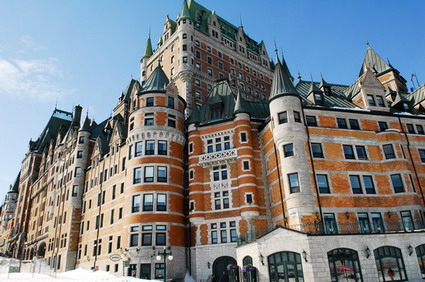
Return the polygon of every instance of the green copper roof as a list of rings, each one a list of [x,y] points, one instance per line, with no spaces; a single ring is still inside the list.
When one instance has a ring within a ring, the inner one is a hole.
[[[313,92],[314,93],[318,93],[322,92],[313,81],[311,81],[311,85],[310,86],[308,94],[309,92],[309,94]]]
[[[193,21],[193,18],[189,9],[188,4],[186,0],[183,1],[183,6],[181,12],[178,17],[177,21],[184,19],[188,19]]]
[[[321,76],[321,80],[320,83],[319,88],[330,86],[323,78],[323,76]]]
[[[285,59],[284,58],[282,54],[282,60],[281,64],[283,71],[287,73],[288,76],[291,80],[292,81],[294,80],[290,72]]]
[[[410,94],[406,97],[409,99],[412,106],[415,106],[425,100],[425,84],[423,84],[415,90]]]
[[[159,64],[152,73],[149,77],[141,90],[141,93],[156,91],[165,91],[166,87],[169,83],[169,79],[168,78],[164,72],[161,65]]]
[[[153,53],[151,41],[150,35],[149,38],[148,38],[144,53],[143,58],[148,58],[152,56]]]
[[[84,131],[91,132],[91,127],[90,122],[91,124],[90,118],[89,120],[88,116],[86,116],[85,120],[81,129],[79,130]]]
[[[272,86],[269,98],[269,101],[273,99],[275,97],[281,94],[298,94],[291,80],[290,79],[289,74],[283,69],[281,64],[279,58],[277,58],[277,62],[275,67]]]
[[[368,47],[359,75],[359,78],[365,71],[365,67],[369,67],[374,73],[379,75],[380,74],[388,70],[392,69],[392,67],[387,64],[372,48]]]
[[[237,96],[234,110],[233,114],[235,115],[239,113],[250,113],[248,109],[248,107],[245,100],[242,96],[239,90]]]
[[[190,124],[199,124],[201,120],[200,113],[198,107],[195,105],[193,108],[192,112],[187,122],[188,126]]]

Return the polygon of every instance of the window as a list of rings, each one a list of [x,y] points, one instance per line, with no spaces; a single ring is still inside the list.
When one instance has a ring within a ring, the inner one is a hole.
[[[78,159],[83,157],[83,151],[77,151],[77,157],[76,155],[77,159]]]
[[[175,105],[175,101],[174,98],[170,97],[169,96],[167,100],[168,102],[167,107],[173,109],[174,109]]]
[[[360,128],[358,120],[354,119],[349,119],[350,128],[354,130],[359,130]]]
[[[386,160],[387,159],[391,159],[396,158],[396,157],[392,144],[386,144],[388,145],[383,145],[383,148]]]
[[[142,142],[137,142],[135,145],[135,157],[143,156],[142,155]]]
[[[280,252],[268,256],[268,262],[270,277],[270,282],[291,281],[304,281],[302,268],[301,255],[297,253],[293,252]]]
[[[250,170],[250,164],[249,160],[244,160],[243,163],[243,170],[246,171]]]
[[[130,228],[130,247],[139,246],[139,228],[138,226],[134,226]],[[138,233],[133,233],[133,232],[137,232]]]
[[[363,193],[360,180],[360,176],[355,175],[351,175],[349,176],[352,189],[354,195],[355,194],[361,194]]]
[[[299,182],[298,177],[298,173],[291,173],[293,174],[288,174],[289,185],[290,189],[290,193],[295,193],[300,192]]]
[[[167,155],[167,141],[159,140],[158,143],[158,155]]]
[[[154,118],[146,117],[144,123],[145,126],[153,126],[154,124]]]
[[[388,129],[388,126],[387,122],[379,121],[378,123],[379,129],[380,131],[384,131]]]
[[[414,225],[411,213],[410,211],[401,211],[400,213],[403,226],[404,230],[406,231],[410,231],[414,230]]]
[[[80,136],[79,139],[78,143],[80,144],[84,144],[85,139],[84,136]]]
[[[236,226],[236,222],[235,221],[232,221],[228,222],[213,223],[210,225],[211,233],[211,244],[216,244],[219,242],[221,243],[236,242],[237,238]]]
[[[228,191],[223,191],[219,192],[214,192],[214,208],[215,210],[226,209],[230,208],[229,193]]]
[[[143,211],[153,211],[153,194],[144,194],[143,197]]]
[[[81,167],[77,167],[75,168],[74,177],[78,177],[81,176]]]
[[[367,99],[369,104],[369,106],[376,106],[375,100],[373,96],[374,95],[367,95]]]
[[[401,175],[399,174],[393,174],[392,176],[391,174],[391,179],[393,186],[395,194],[396,193],[400,193],[405,192],[405,191]]]
[[[381,233],[385,231],[384,226],[384,225],[381,213],[377,212],[373,212],[371,213],[372,227],[372,231],[375,233]]]
[[[288,122],[287,117],[287,112],[285,111],[286,112],[282,112],[278,114],[279,125],[280,124],[286,123]]]
[[[155,151],[154,152],[155,145],[155,141],[153,140],[147,140],[146,143],[145,151],[145,155],[154,155]]]
[[[140,270],[140,278],[143,279],[151,279],[151,264],[141,264],[140,267],[141,267]]]
[[[158,166],[157,169],[157,182],[167,182],[167,167],[163,166]]]
[[[207,70],[207,74],[210,76],[213,76],[213,72],[212,69],[208,68]]]
[[[408,280],[401,251],[399,248],[390,246],[384,246],[374,250],[374,254],[376,265],[378,271],[379,281],[406,281]]]
[[[351,145],[343,145],[343,149],[345,157],[345,159],[355,159],[354,151],[353,150],[353,146]]]
[[[368,214],[366,213],[358,213],[358,217],[359,229],[360,233],[370,233],[371,231],[371,229]]]
[[[315,93],[314,96],[315,104],[318,105],[324,105],[324,103],[323,96],[319,93]]]
[[[152,246],[152,227],[151,225],[147,225],[142,227],[142,246]],[[148,232],[143,232],[146,231]]]
[[[374,185],[372,176],[363,176],[363,181],[366,193],[369,194],[376,194],[375,188]]]
[[[164,276],[164,271],[165,265],[162,263],[155,263],[155,279],[162,279]]]
[[[377,105],[380,107],[385,107],[385,105],[383,97],[379,95],[377,95],[376,98]]]
[[[146,100],[146,107],[149,107],[154,106],[154,97],[147,97]]]
[[[320,193],[323,194],[330,193],[330,190],[327,175],[318,174],[317,177],[318,188]]]
[[[141,168],[135,168],[134,171],[133,184],[136,184],[141,183]]]
[[[423,149],[418,149],[419,156],[421,160],[422,163],[425,163],[425,150]]]
[[[208,139],[207,142],[207,152],[209,153],[222,151],[224,148],[224,150],[228,150],[231,149],[230,144],[230,138],[229,136],[225,136],[223,137],[217,137],[213,139]]]
[[[135,213],[140,211],[140,195],[134,195],[132,198],[132,213]]]
[[[145,183],[149,183],[154,181],[154,167],[152,166],[146,166],[144,169],[144,181]]]
[[[366,152],[366,150],[364,146],[355,146],[357,155],[357,159],[362,160],[367,160],[368,158]]]
[[[213,167],[213,181],[217,181],[226,180],[228,179],[228,174],[227,165],[221,165],[223,166],[219,166]]]
[[[247,133],[245,132],[241,132],[240,135],[240,142],[242,143],[246,143],[247,141]]]
[[[188,45],[184,44],[182,46],[182,51],[187,51],[187,46]]]
[[[413,134],[417,133],[415,131],[415,129],[413,125],[414,124],[406,124],[407,129],[408,133]]]
[[[78,195],[79,187],[78,185],[73,185],[72,193],[72,197],[74,197]]]
[[[284,151],[284,155],[285,159],[287,157],[293,156],[294,154],[293,148],[293,144],[291,143],[289,144],[287,144],[283,146]]]
[[[197,99],[201,99],[201,93],[199,91],[195,91],[195,98]]]
[[[294,121],[300,123],[301,123],[301,119],[300,112],[294,111]]]
[[[314,116],[306,116],[306,121],[308,126],[317,126],[317,124],[316,117]]]
[[[171,127],[176,128],[176,116],[174,115],[169,114],[168,117],[168,126]]]
[[[424,244],[417,246],[415,249],[419,265],[421,272],[421,278],[425,279],[425,244]]]
[[[342,248],[332,250],[327,253],[331,276],[331,281],[363,281],[359,260],[357,251],[350,249]]]
[[[324,157],[322,147],[320,143],[311,143],[312,149],[312,153],[314,158],[322,158]]]
[[[341,118],[337,118],[337,122],[338,128],[345,129],[349,128],[347,127],[347,123],[346,120]]]
[[[408,112],[410,110],[409,106],[407,102],[403,102],[402,104],[403,108],[403,111]]]
[[[165,194],[158,194],[157,197],[157,211],[166,211],[167,209],[167,195]]]
[[[245,194],[246,198],[246,203],[248,204],[252,204],[253,202],[253,195],[251,193],[247,193]]]
[[[335,214],[331,213],[325,213],[323,214],[324,218],[324,222],[325,232],[327,234],[338,234],[337,223],[335,218]]]
[[[417,133],[423,135],[424,133],[424,129],[422,125],[416,125]]]

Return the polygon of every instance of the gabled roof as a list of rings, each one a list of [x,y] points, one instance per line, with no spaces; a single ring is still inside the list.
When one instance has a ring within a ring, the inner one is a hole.
[[[153,53],[151,41],[150,35],[149,38],[148,38],[144,53],[143,58],[148,58],[152,56]]]
[[[378,75],[388,70],[392,69],[392,67],[383,60],[373,49],[368,46],[367,50],[362,66],[360,70],[359,77],[362,76],[368,66],[376,75]]]
[[[312,81],[311,80],[310,88],[309,89],[309,93],[308,91],[309,95],[311,93],[322,93],[322,92],[317,85],[317,84]]]
[[[409,99],[412,106],[415,106],[425,100],[425,84],[423,84],[415,90],[410,94],[406,97]]]
[[[354,97],[359,93],[360,93],[361,88],[360,87],[360,78],[359,78],[350,86],[345,89],[344,92],[343,92],[346,97],[350,100]]]
[[[279,59],[278,57],[274,72],[272,85],[269,100],[270,101],[279,95],[284,94],[298,94],[289,76],[289,73],[283,69]]]
[[[134,87],[137,87],[137,89],[140,89],[140,85],[139,81],[133,79],[132,78],[130,82],[127,86],[125,90],[124,90],[120,99],[128,102],[130,100],[132,91]]]
[[[357,108],[358,106],[354,104],[346,97],[344,93],[349,86],[328,83],[329,87],[330,87],[332,92],[332,96],[328,96],[324,99],[324,103],[323,107],[330,108]],[[309,91],[311,87],[311,81],[305,81],[301,80],[296,84],[296,89],[302,99],[302,103],[307,106],[317,106],[307,99],[308,94],[309,96]],[[315,88],[319,86],[321,82],[313,82]]]
[[[161,65],[159,63],[158,65],[149,77],[146,82],[142,88],[140,93],[150,92],[161,91],[165,91],[166,87],[169,83],[169,79],[168,78],[164,72]]]

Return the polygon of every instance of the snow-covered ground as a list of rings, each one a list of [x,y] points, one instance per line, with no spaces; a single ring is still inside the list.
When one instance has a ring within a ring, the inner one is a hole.
[[[158,280],[147,280],[130,277],[122,277],[118,278],[108,272],[102,271],[98,271],[94,272],[89,270],[81,269],[82,268],[66,272],[58,272],[56,273],[45,267],[40,261],[37,266],[37,262],[33,263],[23,263],[22,268],[23,272],[19,273],[8,273],[9,267],[12,266],[18,266],[19,262],[16,260],[5,259],[3,257],[0,261],[0,281],[5,281],[22,282],[26,281],[45,282],[67,282],[71,281],[92,282],[98,281],[111,282],[124,282],[147,281],[153,281],[162,282]]]

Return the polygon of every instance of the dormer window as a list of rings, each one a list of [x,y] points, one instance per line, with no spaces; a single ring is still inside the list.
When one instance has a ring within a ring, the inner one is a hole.
[[[409,106],[407,102],[404,102],[402,103],[403,107],[403,111],[407,112],[411,111],[410,110]]]
[[[376,95],[376,101],[378,106],[381,107],[385,107],[385,105],[383,97],[378,95],[377,97]]]
[[[216,104],[211,106],[211,120],[214,120],[221,119],[222,115],[222,108],[220,104]]]
[[[325,95],[330,96],[332,96],[332,92],[330,87],[328,86],[327,86],[323,87],[323,88]]]
[[[316,105],[324,105],[324,102],[322,94],[318,93],[315,93],[314,96],[314,100]]]
[[[374,95],[367,95],[367,99],[368,99],[369,106],[376,106],[375,100],[373,96]]]

